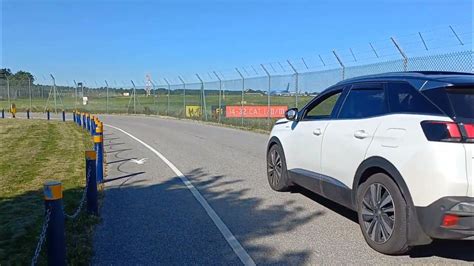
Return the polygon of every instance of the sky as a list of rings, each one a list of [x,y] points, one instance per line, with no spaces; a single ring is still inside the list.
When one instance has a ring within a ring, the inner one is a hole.
[[[259,66],[263,63],[284,62],[288,59],[295,60],[296,67],[302,67],[302,56],[311,66],[319,61],[318,55],[322,54],[324,58],[333,57],[332,50],[339,51],[343,60],[352,60],[349,47],[358,58],[373,57],[369,41],[381,52],[398,56],[389,38],[395,37],[408,54],[424,50],[417,34],[422,32],[430,45],[441,49],[448,44],[457,45],[458,41],[452,35],[448,26],[452,25],[466,43],[468,48],[472,50],[473,0],[402,0],[350,1],[324,0],[320,1],[286,0],[217,0],[185,1],[181,0],[133,1],[117,1],[1,0],[1,66],[17,70],[31,71],[40,82],[51,73],[64,84],[73,80],[83,80],[88,82],[119,81],[134,79],[143,80],[147,73],[156,81],[166,77],[173,82],[179,74],[189,79],[196,73],[208,73],[214,69],[226,73],[237,67]]]

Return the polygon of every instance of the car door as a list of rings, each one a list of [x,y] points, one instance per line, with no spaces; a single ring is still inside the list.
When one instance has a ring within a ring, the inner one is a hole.
[[[292,124],[290,136],[286,142],[285,153],[287,164],[288,171],[307,171],[315,173],[319,173],[321,166],[321,159],[320,155],[322,142],[326,128],[332,116],[343,90],[342,89],[336,89],[322,96],[317,98],[300,111],[300,118]]]
[[[376,131],[383,118],[382,116],[388,113],[388,102],[385,96],[385,90],[383,84],[379,83],[366,83],[353,85],[342,104],[337,118],[332,120],[327,127],[322,145],[321,174],[333,179],[333,183],[342,185],[346,188],[352,188],[352,182],[358,167],[365,158],[366,153]]]

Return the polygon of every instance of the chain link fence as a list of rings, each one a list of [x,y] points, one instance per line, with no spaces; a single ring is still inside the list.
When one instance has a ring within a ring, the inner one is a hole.
[[[8,110],[11,103],[14,103],[19,111],[29,109],[33,112],[43,112],[47,109],[58,112],[62,110],[70,111],[75,110],[97,113],[118,113],[158,115],[209,121],[250,128],[268,129],[286,108],[304,106],[307,102],[324,89],[342,80],[363,75],[402,71],[444,71],[473,72],[473,50],[448,53],[371,63],[366,65],[348,66],[311,71],[291,71],[290,65],[276,64],[261,65],[259,70],[255,67],[235,69],[234,76],[214,73],[204,78],[198,76],[194,79],[180,77],[176,80],[163,79],[163,84],[126,84],[92,88],[85,85],[77,86],[60,86],[53,83],[39,85],[28,80],[16,80],[0,79],[0,109]]]

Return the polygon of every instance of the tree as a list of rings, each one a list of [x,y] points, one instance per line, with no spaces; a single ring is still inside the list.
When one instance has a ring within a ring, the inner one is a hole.
[[[20,70],[13,75],[13,79],[16,80],[20,81],[21,80],[26,80],[30,79],[32,84],[34,81],[34,76],[29,72],[24,71]]]
[[[1,69],[0,70],[0,77],[4,78],[7,77],[11,76],[12,74],[11,69],[7,68],[3,68]]]

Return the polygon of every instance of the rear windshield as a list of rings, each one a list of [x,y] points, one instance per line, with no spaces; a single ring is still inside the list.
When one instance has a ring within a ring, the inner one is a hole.
[[[448,115],[454,119],[461,122],[470,122],[474,121],[474,87],[450,87],[444,88],[430,89],[422,92],[426,96],[442,110]]]
[[[459,89],[453,88],[455,89],[450,89],[446,90],[448,97],[450,100],[454,113],[457,118],[464,119],[474,119],[474,88],[457,88]]]

